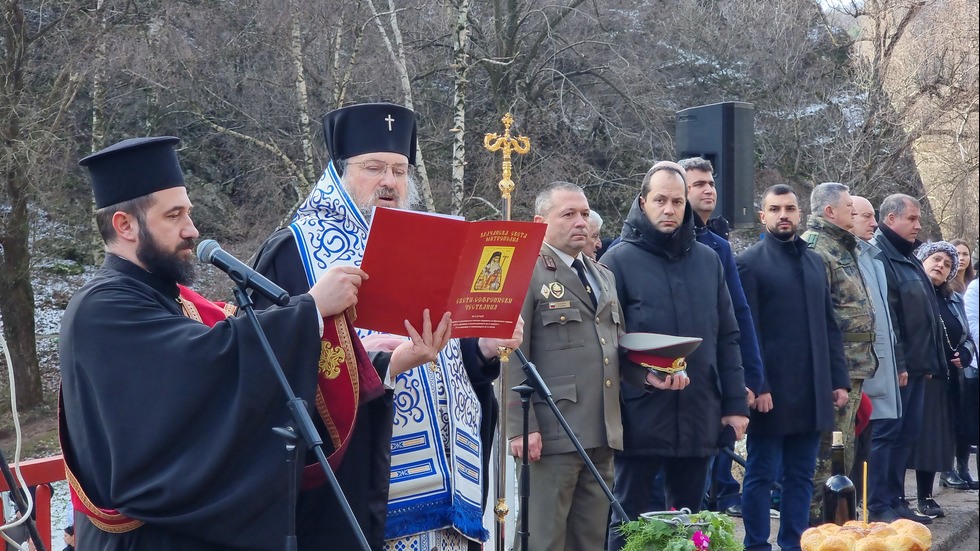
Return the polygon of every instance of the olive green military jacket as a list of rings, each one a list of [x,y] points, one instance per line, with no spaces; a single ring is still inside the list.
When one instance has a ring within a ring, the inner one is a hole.
[[[622,450],[623,442],[620,403],[620,374],[618,342],[623,330],[623,313],[618,299],[614,275],[606,268],[583,255],[579,255],[600,289],[597,306],[593,306],[585,288],[575,272],[546,244],[542,244],[522,310],[525,323],[522,350],[538,371],[551,392],[556,405],[585,448],[607,447]],[[574,452],[574,446],[545,402],[535,395],[531,402],[529,432],[541,432],[543,455]],[[507,390],[507,440],[523,434],[521,401],[518,394]],[[518,385],[525,377],[516,356],[506,363],[508,388]]]
[[[812,215],[808,222],[808,229],[802,236],[807,242],[810,249],[818,254],[823,262],[834,308],[835,317],[842,334],[849,373],[852,379],[867,379],[873,376],[878,364],[873,348],[875,337],[875,326],[874,307],[859,267],[856,248],[857,238],[849,232],[820,216]]]

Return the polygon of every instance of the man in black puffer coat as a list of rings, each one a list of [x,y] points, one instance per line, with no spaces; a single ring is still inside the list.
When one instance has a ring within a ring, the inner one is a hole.
[[[913,251],[921,244],[917,239],[921,226],[921,204],[916,198],[902,194],[894,194],[885,198],[879,210],[881,223],[874,235],[873,243],[881,250],[888,287],[889,310],[895,332],[895,357],[899,380],[903,416],[896,419],[876,420],[872,423],[872,445],[870,463],[882,466],[868,474],[868,516],[871,521],[891,522],[901,517],[929,524],[931,519],[911,509],[903,496],[907,462],[921,430],[926,378],[930,376],[944,377],[946,370],[943,327],[932,283]]]
[[[739,331],[721,262],[716,252],[695,240],[693,212],[687,202],[683,168],[674,163],[660,162],[650,169],[627,217],[620,241],[602,257],[615,276],[627,332],[648,332],[703,338],[701,345],[686,358],[690,384],[682,390],[635,389],[625,385],[621,389],[624,438],[624,450],[615,457],[615,494],[630,519],[649,509],[655,474],[664,468],[667,508],[700,510],[710,458],[719,453],[718,440],[724,425],[731,425],[739,438],[748,424],[748,407],[739,347]],[[610,525],[609,550],[618,550],[624,544],[617,525]],[[629,360],[622,354],[621,365]]]

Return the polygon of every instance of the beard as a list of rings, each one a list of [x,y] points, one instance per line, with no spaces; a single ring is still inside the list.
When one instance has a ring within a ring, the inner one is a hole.
[[[175,250],[167,251],[159,244],[147,229],[145,224],[141,224],[139,232],[140,239],[136,253],[137,257],[148,271],[162,278],[184,285],[190,285],[196,277],[196,265],[193,261],[193,256],[182,258],[179,253],[185,249],[192,249],[194,245],[193,239],[187,239],[181,242]]]
[[[402,210],[413,210],[420,200],[417,182],[414,178],[409,177],[407,189],[407,194],[404,196],[398,193],[395,189],[386,186],[376,189],[372,195],[363,202],[359,201],[349,181],[346,170],[340,177],[340,184],[352,200],[364,218],[366,222],[370,223],[372,210],[379,198],[384,197],[389,197],[394,199],[396,203],[396,208]]]
[[[793,238],[796,234],[796,230],[795,226],[785,230],[779,229],[778,224],[771,227],[767,226],[767,230],[770,234],[778,239],[783,241],[787,241]]]

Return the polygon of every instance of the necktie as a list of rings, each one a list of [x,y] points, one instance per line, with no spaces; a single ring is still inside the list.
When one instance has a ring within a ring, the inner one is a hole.
[[[572,265],[578,273],[578,276],[585,288],[591,300],[593,307],[597,307],[597,299],[586,276],[585,267],[581,259],[577,258],[573,260]]]

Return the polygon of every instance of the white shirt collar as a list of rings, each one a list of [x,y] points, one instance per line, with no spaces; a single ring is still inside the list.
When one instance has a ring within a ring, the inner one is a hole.
[[[568,267],[572,267],[572,264],[574,260],[581,257],[581,253],[577,256],[573,257],[559,250],[555,247],[551,245],[546,243],[552,250]]]

